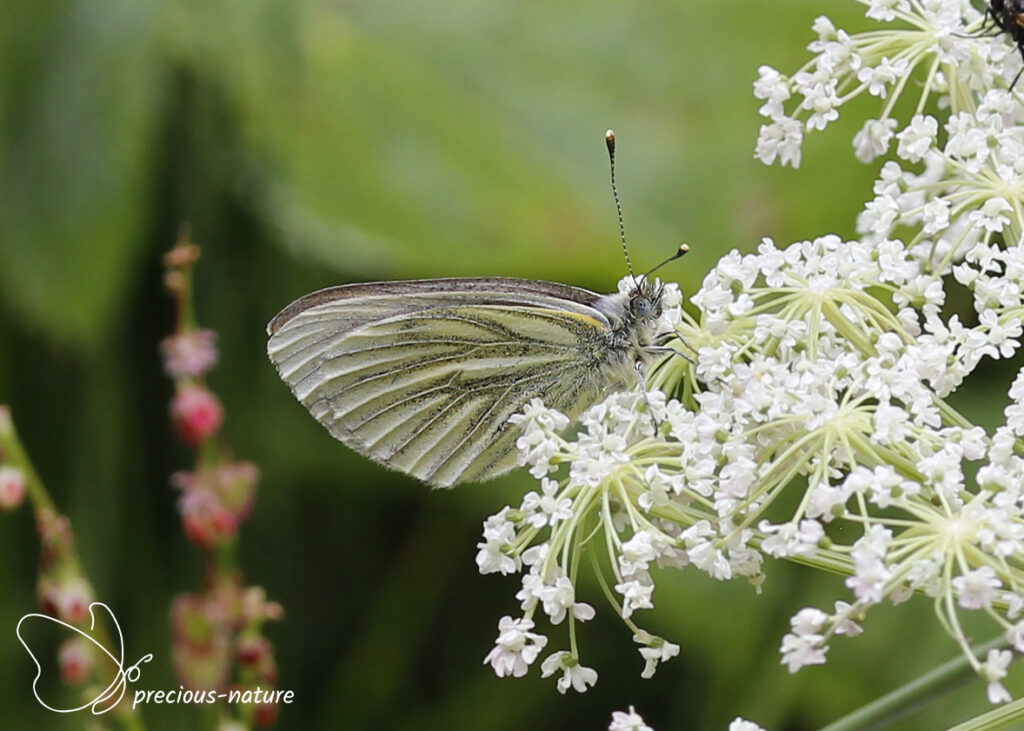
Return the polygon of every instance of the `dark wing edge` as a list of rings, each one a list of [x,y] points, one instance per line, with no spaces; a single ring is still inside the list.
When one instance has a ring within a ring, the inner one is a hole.
[[[547,281],[505,277],[479,277],[475,278],[450,278],[357,283],[330,287],[313,292],[297,299],[280,311],[267,325],[267,334],[272,336],[297,315],[315,307],[340,300],[362,297],[424,294],[450,292],[454,293],[483,292],[547,296],[571,301],[589,307],[602,298],[600,294],[578,287]],[[482,300],[479,304],[488,304]]]

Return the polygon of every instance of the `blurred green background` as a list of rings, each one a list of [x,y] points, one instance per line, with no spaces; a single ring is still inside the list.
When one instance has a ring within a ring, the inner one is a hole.
[[[863,637],[836,642],[827,665],[790,676],[779,663],[778,643],[796,609],[846,596],[840,579],[785,565],[771,565],[764,595],[692,572],[663,575],[644,626],[682,645],[682,654],[645,682],[636,648],[591,581],[587,595],[599,617],[581,628],[583,661],[601,673],[597,688],[584,695],[558,696],[552,679],[498,679],[480,663],[492,645],[499,616],[518,613],[516,579],[477,575],[473,558],[482,520],[533,486],[526,474],[438,493],[357,457],[329,437],[289,395],[265,357],[264,325],[283,305],[316,287],[361,280],[441,276],[503,275],[550,279],[610,292],[624,271],[607,177],[603,131],[618,132],[619,178],[634,262],[645,268],[690,241],[692,254],[665,272],[692,293],[713,261],[731,249],[751,250],[763,235],[782,243],[834,231],[847,236],[874,176],[851,156],[850,140],[859,123],[855,104],[829,133],[811,137],[801,171],[763,168],[751,155],[759,123],[750,87],[762,62],[793,71],[806,59],[812,19],[823,12],[857,29],[866,25],[855,2],[721,0],[623,2],[183,0],[9,2],[0,27],[0,403],[10,403],[20,433],[58,505],[71,516],[86,572],[123,625],[129,657],[155,653],[142,678],[147,688],[173,688],[166,610],[174,594],[199,587],[200,557],[181,532],[168,475],[192,463],[166,423],[171,384],[162,374],[156,344],[172,327],[171,302],[162,290],[160,258],[186,220],[203,250],[196,281],[199,320],[219,333],[221,361],[209,380],[227,408],[226,434],[238,457],[256,460],[264,474],[254,515],[242,530],[240,560],[248,578],[286,608],[285,621],[269,627],[281,670],[279,687],[294,690],[297,701],[281,710],[280,729],[606,729],[611,711],[634,704],[657,729],[722,729],[738,714],[774,730],[817,728],[955,654],[923,601],[874,611]],[[59,718],[38,706],[29,692],[33,668],[12,632],[19,616],[32,610],[38,543],[27,510],[0,519],[0,724],[5,728],[81,728],[85,718]],[[977,683],[903,728],[938,728],[987,707]],[[202,719],[189,707],[146,707],[146,727],[171,730]],[[552,648],[566,645],[562,626],[551,633]]]

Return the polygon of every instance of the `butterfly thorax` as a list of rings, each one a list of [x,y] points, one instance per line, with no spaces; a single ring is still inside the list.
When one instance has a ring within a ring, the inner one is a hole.
[[[602,367],[610,379],[627,386],[632,386],[637,380],[638,365],[642,370],[652,356],[651,346],[656,334],[657,323],[662,311],[662,292],[660,288],[641,278],[629,292],[612,294],[599,299],[594,306],[608,318],[611,328],[607,336],[607,347],[600,351],[599,357],[602,361]]]

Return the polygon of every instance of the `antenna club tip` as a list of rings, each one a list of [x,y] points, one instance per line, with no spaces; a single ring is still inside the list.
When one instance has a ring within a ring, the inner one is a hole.
[[[613,130],[608,129],[605,134],[606,145],[610,152],[614,152],[615,144],[615,135]]]
[[[679,247],[677,256],[682,256],[690,251],[690,246],[686,243],[682,243]]]

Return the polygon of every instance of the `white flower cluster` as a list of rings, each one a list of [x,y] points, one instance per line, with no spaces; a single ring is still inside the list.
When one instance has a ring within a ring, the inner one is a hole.
[[[538,608],[556,625],[568,619],[570,646],[541,663],[545,676],[561,671],[557,688],[583,691],[597,681],[594,671],[580,665],[575,623],[592,618],[595,609],[575,599],[583,546],[606,596],[640,645],[645,678],[680,648],[635,626],[636,612],[653,607],[655,583],[650,567],[693,567],[721,581],[743,576],[759,589],[766,555],[845,573],[850,601],[836,600],[831,612],[811,607],[798,611],[781,643],[782,662],[792,671],[824,662],[834,635],[856,636],[872,605],[904,602],[916,593],[934,598],[938,620],[988,687],[991,702],[1010,700],[1002,681],[1016,652],[1024,653],[1024,368],[1009,388],[1004,424],[988,432],[951,407],[945,398],[970,383],[981,361],[1011,358],[1020,348],[1024,325],[1024,103],[1009,87],[1019,65],[1006,37],[979,37],[982,15],[965,0],[860,0],[872,19],[906,26],[852,36],[819,17],[813,61],[791,77],[764,66],[754,90],[770,123],[763,127],[757,155],[797,166],[804,132],[827,127],[847,101],[864,93],[884,99],[884,109],[856,136],[856,155],[865,162],[890,153],[858,222],[860,241],[825,236],[780,248],[765,239],[754,254],[729,253],[720,260],[690,301],[700,314],[695,319],[671,302],[662,323],[679,336],[668,344],[682,356],[662,359],[649,376],[650,393],[615,394],[584,413],[576,436],[563,435],[569,420],[535,401],[518,417],[520,460],[540,482],[540,489],[485,521],[477,562],[481,572],[523,573],[519,620],[503,618],[497,645],[488,658],[499,674],[520,674],[537,658],[547,638],[531,632]],[[1010,650],[994,650],[982,661],[974,656],[961,616],[981,612],[1004,636]],[[896,98],[920,88],[918,108],[903,128],[893,116]],[[973,297],[973,314],[946,303]]]
[[[725,257],[693,300],[703,309],[700,327],[681,327],[682,337],[698,349],[696,372],[711,385],[695,397],[702,415],[718,415],[717,438],[724,449],[749,450],[744,459],[721,467],[714,502],[724,524],[758,525],[752,540],[766,554],[849,571],[853,603],[837,602],[832,615],[812,608],[799,612],[782,643],[783,662],[792,670],[824,662],[829,640],[835,634],[857,635],[866,609],[885,600],[901,603],[915,592],[950,600],[935,603],[940,619],[989,686],[991,700],[1008,699],[998,680],[1005,671],[1006,655],[975,661],[959,619],[959,610],[983,610],[1024,653],[1024,460],[1015,454],[1024,425],[1024,374],[1012,385],[1006,423],[990,438],[941,399],[960,385],[983,357],[1009,357],[1019,346],[1023,277],[1015,264],[1024,253],[1020,245],[1003,250],[979,243],[954,270],[958,281],[974,290],[979,322],[972,328],[939,314],[948,281],[927,268],[929,262],[897,240],[844,242],[830,235],[780,250],[766,240],[755,255]],[[802,491],[798,510],[781,522],[762,517],[783,489]],[[862,526],[860,538],[844,546],[828,526],[845,522]],[[730,493],[723,479],[727,469],[744,472],[740,492]]]
[[[951,600],[936,604],[942,622],[990,685],[990,698],[1006,698],[999,681],[1004,656],[974,661],[958,613],[982,609],[1024,653],[1024,458],[1018,456],[1024,431],[1024,373],[1012,384],[1006,424],[989,436],[942,400],[963,383],[982,359],[1007,357],[1018,347],[1024,291],[1024,246],[1002,249],[978,243],[950,272],[974,293],[979,322],[971,327],[941,313],[945,285],[956,282],[928,270],[929,262],[898,240],[852,241],[826,236],[780,249],[766,239],[754,254],[724,256],[691,300],[700,310],[699,322],[682,315],[675,346],[693,358],[667,358],[651,376],[652,385],[685,382],[686,401],[666,400],[661,392],[615,394],[586,412],[573,439],[560,434],[567,420],[534,402],[521,417],[521,459],[539,479],[542,488],[488,519],[477,559],[481,572],[525,572],[518,597],[527,623],[539,607],[553,624],[588,620],[595,610],[574,597],[581,545],[603,536],[608,569],[587,551],[620,616],[633,630],[646,664],[644,677],[679,648],[634,627],[634,612],[654,606],[651,566],[694,567],[720,580],[744,577],[759,587],[765,555],[845,571],[852,600],[835,602],[834,612],[802,609],[782,643],[783,662],[792,670],[824,662],[833,635],[857,635],[867,609],[883,601],[902,602],[916,592]],[[570,649],[545,661],[545,675],[562,669],[559,688],[586,689],[596,678],[579,665],[574,631]],[[781,512],[780,504],[796,504],[795,511]],[[799,495],[782,502],[782,491]]]
[[[631,705],[628,712],[618,711],[613,712],[612,719],[607,731],[654,731],[654,729],[645,723],[643,718],[635,710]]]
[[[1015,49],[1005,34],[980,33],[984,15],[968,0],[856,0],[867,7],[867,18],[897,25],[854,35],[837,28],[826,16],[819,17],[812,26],[818,38],[807,47],[816,55],[809,63],[792,75],[785,75],[770,66],[761,66],[753,94],[764,102],[759,112],[769,120],[761,127],[756,154],[766,164],[800,165],[803,138],[808,131],[821,130],[838,118],[841,106],[866,93],[883,101],[878,117],[867,120],[853,141],[859,159],[866,162],[886,153],[897,136],[902,157],[921,159],[937,129],[920,114],[932,98],[955,113],[973,110],[975,92],[980,89],[1008,88],[1019,68]],[[915,120],[897,135],[898,121],[893,115],[899,99],[912,90],[920,93]]]
[[[618,711],[613,712],[611,721],[607,731],[655,731],[652,727],[646,724],[643,718],[631,705],[628,712]],[[760,726],[753,722],[737,717],[728,725],[728,731],[765,731]]]
[[[944,141],[939,142],[939,122],[934,117],[917,115],[900,134],[896,154],[901,160],[886,162],[874,187],[874,196],[858,219],[859,234],[880,243],[898,230],[905,234],[914,256],[936,274],[946,274],[951,261],[961,259],[979,243],[987,243],[998,233],[1006,241],[1016,243],[1024,232],[1024,212],[1018,204],[1024,196],[1024,107],[1007,90],[989,90],[974,110],[952,114],[942,126]],[[907,164],[922,163],[918,172],[903,168]]]
[[[519,440],[520,459],[541,482],[540,492],[529,492],[517,509],[507,507],[484,522],[483,541],[478,545],[477,564],[482,573],[512,573],[526,569],[517,597],[524,617],[520,619],[502,618],[496,645],[486,659],[499,675],[522,674],[547,642],[546,638],[526,631],[534,628],[533,618],[539,608],[554,626],[568,619],[570,630],[570,649],[553,652],[540,666],[545,677],[561,672],[556,686],[561,693],[571,688],[582,693],[597,681],[597,672],[580,664],[574,624],[595,617],[593,606],[575,600],[575,586],[582,543],[603,534],[618,597],[616,608],[633,631],[644,665],[641,676],[652,677],[658,664],[678,654],[679,647],[637,627],[629,618],[635,610],[652,607],[654,582],[649,571],[650,564],[682,566],[688,562],[687,552],[676,547],[675,538],[683,535],[677,522],[654,521],[645,512],[681,501],[684,479],[677,456],[673,468],[662,469],[656,464],[638,468],[638,463],[660,459],[666,453],[646,454],[649,445],[667,445],[656,437],[647,404],[665,429],[671,418],[692,419],[693,414],[674,402],[668,405],[661,391],[647,393],[618,393],[587,411],[580,420],[584,428],[571,443],[560,436],[569,419],[536,400],[512,420],[524,431]],[[548,477],[565,464],[569,476],[559,481]],[[518,634],[510,638],[509,628],[514,628]]]

